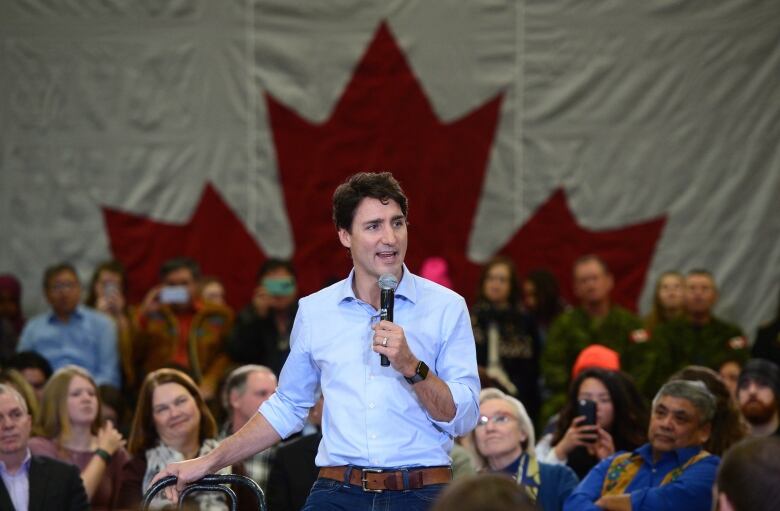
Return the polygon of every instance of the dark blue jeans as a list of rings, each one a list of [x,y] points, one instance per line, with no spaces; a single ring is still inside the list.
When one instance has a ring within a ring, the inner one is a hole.
[[[431,508],[434,501],[446,485],[442,484],[430,485],[419,489],[402,491],[387,491],[380,493],[366,492],[360,487],[329,479],[319,478],[314,484],[304,507],[302,511],[427,511]]]

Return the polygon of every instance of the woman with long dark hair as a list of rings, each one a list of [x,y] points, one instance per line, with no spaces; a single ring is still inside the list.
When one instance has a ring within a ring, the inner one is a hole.
[[[136,372],[136,355],[133,351],[133,338],[135,334],[130,311],[126,298],[127,288],[127,275],[124,267],[119,261],[111,260],[99,264],[94,271],[90,281],[85,305],[100,311],[112,318],[117,326],[117,339],[123,376],[123,388],[128,389],[137,389]]]
[[[539,357],[540,343],[538,335],[531,319],[523,310],[519,302],[520,292],[515,266],[511,259],[498,255],[484,266],[481,276],[476,301],[471,311],[472,325],[475,339],[478,365],[486,370],[488,375],[522,401],[532,419],[536,419],[540,405],[539,384]]]
[[[522,302],[523,306],[533,320],[539,333],[540,338],[543,346],[549,329],[553,322],[567,307],[560,293],[559,285],[556,278],[548,269],[537,269],[527,274],[522,283]]]
[[[567,402],[559,415],[555,432],[542,438],[536,448],[539,461],[569,465],[581,479],[601,460],[621,450],[631,451],[646,442],[648,415],[647,408],[632,380],[623,373],[595,368],[589,368],[582,371],[572,383],[569,390]],[[577,413],[579,400],[590,400],[596,402],[596,426],[583,425],[585,417]]]

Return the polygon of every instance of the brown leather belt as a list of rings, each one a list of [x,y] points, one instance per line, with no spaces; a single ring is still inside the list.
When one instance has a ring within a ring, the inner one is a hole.
[[[428,485],[449,483],[452,478],[451,468],[446,466],[423,468],[412,468],[405,470],[388,470],[347,466],[334,466],[330,467],[322,467],[319,472],[319,477],[339,481],[345,481],[345,476],[349,470],[348,480],[350,484],[362,487],[363,491],[374,492],[382,492],[388,490],[394,491],[414,489],[418,489]]]

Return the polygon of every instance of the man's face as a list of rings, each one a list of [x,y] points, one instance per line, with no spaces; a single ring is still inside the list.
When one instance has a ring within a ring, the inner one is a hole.
[[[189,301],[184,304],[171,304],[171,308],[176,309],[186,309],[191,307],[196,291],[196,282],[192,271],[188,268],[178,268],[166,274],[163,278],[163,286],[177,286],[186,287],[188,293]]]
[[[612,277],[606,270],[602,264],[595,260],[587,260],[575,266],[574,273],[574,288],[576,296],[585,304],[598,304],[607,301],[613,286],[613,281]]]
[[[0,395],[0,456],[14,455],[18,454],[26,449],[31,430],[31,416],[26,412],[21,404],[14,395],[8,393],[4,393]]]
[[[73,313],[80,302],[81,296],[81,290],[79,282],[76,275],[72,272],[68,270],[63,270],[53,275],[47,283],[46,296],[49,303],[56,315],[61,316],[67,316]]]
[[[696,314],[709,313],[717,300],[717,292],[713,281],[708,275],[694,274],[687,277],[685,283],[685,301],[688,312],[692,314]]]
[[[275,391],[277,386],[277,381],[274,375],[270,373],[262,371],[254,371],[248,375],[245,387],[243,393],[239,394],[237,390],[232,391],[230,397],[230,405],[244,421],[248,421],[257,411],[261,404],[265,402]],[[234,424],[234,427],[240,427],[242,424]]]
[[[398,203],[391,199],[385,204],[375,198],[363,198],[359,204],[355,212],[350,232],[344,229],[339,230],[339,238],[343,246],[350,249],[357,277],[377,280],[381,274],[392,273],[400,280],[402,273],[402,267],[408,243],[407,222]]]
[[[707,423],[702,424],[700,414],[694,405],[687,399],[668,396],[662,396],[653,408],[649,426],[648,439],[655,453],[667,452],[682,448],[702,445],[709,437],[711,424]]]
[[[762,425],[766,424],[776,416],[778,412],[778,404],[777,399],[771,387],[760,381],[746,377],[738,388],[737,395],[738,401],[742,412],[745,417],[751,424],[758,425]]]
[[[30,385],[34,391],[39,403],[42,403],[43,397],[43,389],[47,381],[45,374],[41,369],[34,367],[29,367],[21,370],[20,372],[24,378]]]
[[[271,270],[264,274],[258,286],[266,287],[265,291],[268,297],[270,308],[279,311],[283,311],[288,309],[294,305],[297,295],[297,289],[295,283],[295,277],[287,268],[279,267]],[[291,284],[291,289],[284,288],[285,292],[283,293],[273,290],[273,283],[280,287],[280,284]]]

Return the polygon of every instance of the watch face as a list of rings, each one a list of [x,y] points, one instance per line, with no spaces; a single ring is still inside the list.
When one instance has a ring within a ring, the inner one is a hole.
[[[420,361],[420,362],[417,369],[417,375],[415,376],[419,376],[419,379],[422,380],[426,379],[427,375],[428,375],[429,369],[427,365],[422,361]]]
[[[421,381],[425,380],[428,374],[429,370],[428,366],[422,361],[420,361],[417,367],[416,372],[412,377],[405,377],[408,383],[413,384],[417,383]]]

